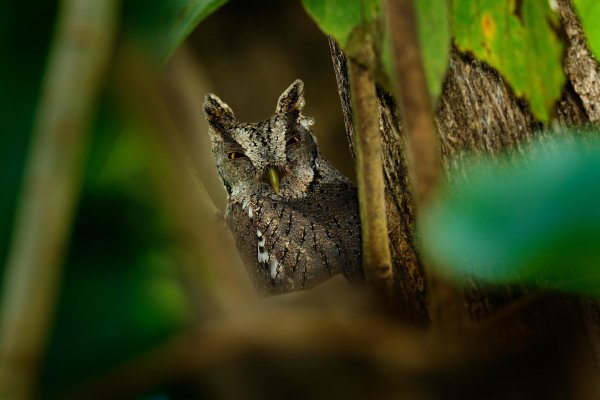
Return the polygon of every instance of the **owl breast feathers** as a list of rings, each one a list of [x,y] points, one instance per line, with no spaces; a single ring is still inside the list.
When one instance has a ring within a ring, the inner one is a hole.
[[[353,184],[322,157],[310,128],[313,120],[300,114],[304,105],[303,82],[297,79],[279,98],[275,114],[268,119],[257,123],[237,122],[230,107],[213,94],[206,95],[204,109],[209,125],[209,134],[218,172],[228,194],[228,203],[225,216],[247,270],[260,294],[280,294],[310,288],[340,272],[353,281],[362,280],[360,227],[357,195]]]

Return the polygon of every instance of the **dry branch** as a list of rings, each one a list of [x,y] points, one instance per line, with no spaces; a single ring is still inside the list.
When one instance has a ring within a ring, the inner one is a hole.
[[[523,366],[520,355],[527,354],[541,357],[548,347],[543,347],[530,353],[528,347],[533,343],[559,343],[572,338],[580,322],[568,315],[566,304],[555,297],[535,300],[536,308],[525,305],[519,312],[520,318],[508,318],[493,331],[467,332],[464,351],[454,352],[430,341],[423,330],[405,326],[381,317],[351,316],[294,307],[260,308],[213,320],[195,329],[182,333],[143,355],[103,375],[87,381],[59,398],[75,399],[136,398],[185,379],[198,379],[210,377],[212,370],[242,362],[245,356],[251,356],[254,361],[257,354],[273,357],[282,356],[301,357],[305,364],[307,355],[318,365],[329,357],[357,360],[366,364],[385,365],[387,379],[400,382],[396,395],[401,396],[411,383],[417,382],[429,391],[444,393],[448,380],[428,382],[427,377],[436,376],[464,383],[466,393],[477,392],[477,385],[473,385],[473,368],[478,370],[477,379],[486,376],[498,385],[499,392],[507,382],[496,374],[508,365],[518,370],[536,365],[535,356],[527,367]],[[528,328],[546,320],[545,328],[536,333],[529,332],[527,342],[511,340],[510,332],[514,330],[514,325],[522,326],[524,321],[531,321]],[[271,370],[273,375],[261,376],[270,385],[277,385],[278,371]],[[571,355],[587,359],[588,349],[579,349]],[[250,386],[245,393],[260,395],[265,393],[252,393]],[[331,377],[341,374],[339,368]],[[544,388],[534,390],[544,393]],[[308,387],[313,383],[305,382]]]
[[[407,140],[407,161],[417,205],[422,208],[431,200],[442,177],[442,166],[439,137],[434,122],[434,117],[428,90],[418,37],[417,22],[413,0],[387,0],[387,7],[393,43],[395,72],[399,87],[396,91],[403,123],[403,132]],[[449,330],[460,331],[465,318],[460,294],[455,286],[445,280],[429,264],[428,273],[429,301],[430,306],[429,315],[434,323],[440,323],[443,330],[447,335]]]
[[[436,188],[441,177],[441,160],[439,140],[434,124],[432,108],[427,86],[423,62],[421,54],[416,23],[416,16],[412,0],[387,1],[387,3],[394,54],[394,62],[396,77],[400,87],[396,92],[404,125],[404,133],[407,138],[409,171],[413,182],[414,190],[418,204],[426,203],[431,197]]]
[[[407,189],[409,180],[404,154],[404,138],[401,134],[400,123],[393,98],[377,87],[380,132],[382,143],[386,211],[393,270],[393,300],[397,308],[410,320],[421,326],[426,325],[429,319],[425,302],[425,279],[419,255],[414,244],[415,231],[414,222],[414,201],[411,191]],[[349,61],[334,39],[330,37],[329,41],[331,56],[337,83],[349,146],[353,155],[355,154],[354,139],[353,113],[351,100],[348,67]]]
[[[215,367],[235,360],[251,352],[313,354],[317,357],[328,355],[351,355],[390,363],[410,375],[418,375],[424,371],[445,365],[450,361],[436,357],[431,357],[422,331],[403,327],[391,322],[374,317],[364,318],[333,318],[331,314],[297,309],[283,308],[279,310],[264,309],[232,316],[209,323],[196,330],[185,333],[172,339],[145,355],[69,392],[64,398],[73,399],[104,399],[118,393],[121,398],[134,398],[186,377],[195,376]]]

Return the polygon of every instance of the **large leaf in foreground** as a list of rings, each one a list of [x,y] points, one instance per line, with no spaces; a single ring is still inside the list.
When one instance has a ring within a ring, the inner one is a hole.
[[[527,155],[514,162],[493,162],[473,164],[467,171],[468,181],[457,178],[451,190],[446,189],[437,203],[424,212],[420,227],[425,253],[449,275],[458,278],[466,274],[494,283],[509,283],[522,282],[540,287],[596,294],[600,293],[600,141],[594,140],[591,144],[561,140],[534,146],[528,150]]]
[[[514,1],[481,0],[476,2],[469,0],[456,0],[452,2],[453,30],[455,41],[460,50],[473,53],[478,58],[488,63],[499,71],[513,89],[517,96],[527,99],[535,116],[543,121],[547,121],[555,102],[560,96],[566,79],[562,69],[562,47],[553,25],[557,25],[557,17],[550,8],[548,1],[536,0]]]
[[[446,0],[432,0],[428,1],[414,1],[417,18],[417,23],[419,34],[419,38],[428,87],[430,93],[433,99],[437,99],[441,95],[442,89],[442,85],[446,72],[448,64],[450,51],[450,30],[448,6]]]
[[[226,2],[228,0],[171,0],[167,1],[157,0],[125,0],[125,23],[129,32],[134,34],[148,50],[162,60],[167,59],[199,23]]]
[[[575,0],[573,2],[584,30],[586,38],[591,49],[597,59],[600,59],[600,26],[598,22],[600,19],[600,3],[596,0]]]

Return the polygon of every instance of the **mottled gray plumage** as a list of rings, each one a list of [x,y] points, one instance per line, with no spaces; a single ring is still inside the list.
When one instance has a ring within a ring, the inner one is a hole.
[[[279,98],[275,114],[268,119],[257,123],[238,122],[229,106],[212,93],[206,96],[204,106],[218,172],[228,193],[226,219],[235,239],[238,250],[258,291],[263,294],[278,294],[309,288],[340,272],[353,280],[362,280],[360,233],[356,190],[349,180],[322,158],[311,130],[312,119],[300,114],[304,104],[302,81],[296,80]]]

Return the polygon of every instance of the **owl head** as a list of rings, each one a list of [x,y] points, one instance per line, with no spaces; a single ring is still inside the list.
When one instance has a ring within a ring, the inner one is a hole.
[[[204,109],[209,126],[209,133],[212,143],[212,149],[219,174],[230,197],[254,194],[272,197],[295,198],[306,194],[315,177],[319,153],[316,141],[310,130],[313,120],[300,114],[305,103],[303,95],[303,82],[297,79],[282,93],[277,103],[275,114],[268,119],[255,123],[248,123],[237,121],[231,108],[214,94],[206,94]]]

